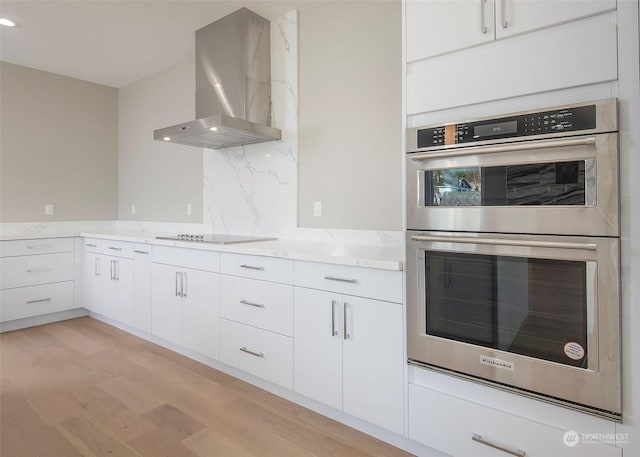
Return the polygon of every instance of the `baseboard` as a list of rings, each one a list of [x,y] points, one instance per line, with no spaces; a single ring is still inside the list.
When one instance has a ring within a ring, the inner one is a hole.
[[[76,308],[72,309],[48,314],[29,317],[0,323],[0,333],[51,323],[80,317],[88,315],[88,311],[83,308]]]

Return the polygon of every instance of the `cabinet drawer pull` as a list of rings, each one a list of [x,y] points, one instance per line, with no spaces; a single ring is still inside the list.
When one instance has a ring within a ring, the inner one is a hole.
[[[122,251],[122,248],[110,246],[109,249],[111,250],[118,251]]]
[[[524,450],[520,449],[513,450],[491,442],[483,438],[478,434],[473,434],[472,440],[484,445],[488,446],[506,453],[518,457],[523,457],[527,454]]]
[[[29,300],[25,302],[28,304],[38,303],[43,302],[47,302],[53,300],[50,298],[45,298],[43,299]]]
[[[86,243],[85,246],[88,247],[97,248],[97,245],[95,244]]]
[[[355,284],[358,283],[358,280],[356,279],[343,278],[332,276],[325,276],[324,279],[327,280],[342,282]]]
[[[52,245],[48,244],[46,245],[29,245],[28,244],[27,249],[31,250],[44,249],[49,249],[53,247]]]
[[[256,303],[245,300],[240,300],[240,303],[246,305],[259,308],[265,308],[265,305],[263,304]]]
[[[147,251],[138,250],[134,250],[134,253],[142,254],[147,255],[150,253]]]
[[[241,347],[240,350],[241,351],[259,358],[264,358],[264,354],[261,352],[255,352],[250,350],[245,347]]]
[[[29,273],[33,273],[46,272],[52,271],[52,268],[48,267],[44,267],[42,268],[29,269],[25,270]]]
[[[241,264],[240,267],[242,268],[254,270],[264,271],[264,267],[260,266],[254,266],[245,264]]]

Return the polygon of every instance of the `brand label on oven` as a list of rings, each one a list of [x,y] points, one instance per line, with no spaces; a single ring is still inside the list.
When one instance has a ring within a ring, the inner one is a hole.
[[[515,371],[515,364],[516,363],[496,358],[480,355],[480,364],[494,367],[511,371]]]
[[[564,351],[567,357],[573,360],[581,360],[585,355],[585,351],[583,347],[579,343],[575,342],[569,342],[564,345]]]

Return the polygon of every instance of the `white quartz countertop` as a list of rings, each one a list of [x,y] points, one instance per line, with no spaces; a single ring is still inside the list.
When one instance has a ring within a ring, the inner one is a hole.
[[[142,234],[120,230],[95,232],[82,232],[79,236],[94,238],[139,243],[205,250],[284,258],[318,262],[392,270],[402,270],[404,253],[402,247],[390,247],[349,243],[334,243],[300,240],[290,240],[282,239],[242,243],[222,244],[216,244],[184,241],[162,240],[156,239],[156,236],[170,236],[176,234],[158,233],[148,233]]]

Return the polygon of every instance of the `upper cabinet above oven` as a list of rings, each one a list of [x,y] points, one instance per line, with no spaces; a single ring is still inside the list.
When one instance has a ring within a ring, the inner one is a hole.
[[[616,0],[562,0],[546,1],[524,0],[422,1],[406,0],[406,56],[407,70],[406,85],[407,99],[406,108],[408,116],[483,102],[613,81],[618,79],[616,7]]]
[[[617,9],[615,0],[549,1],[521,0],[408,0],[406,4],[407,63],[478,45],[495,40],[521,34]]]

